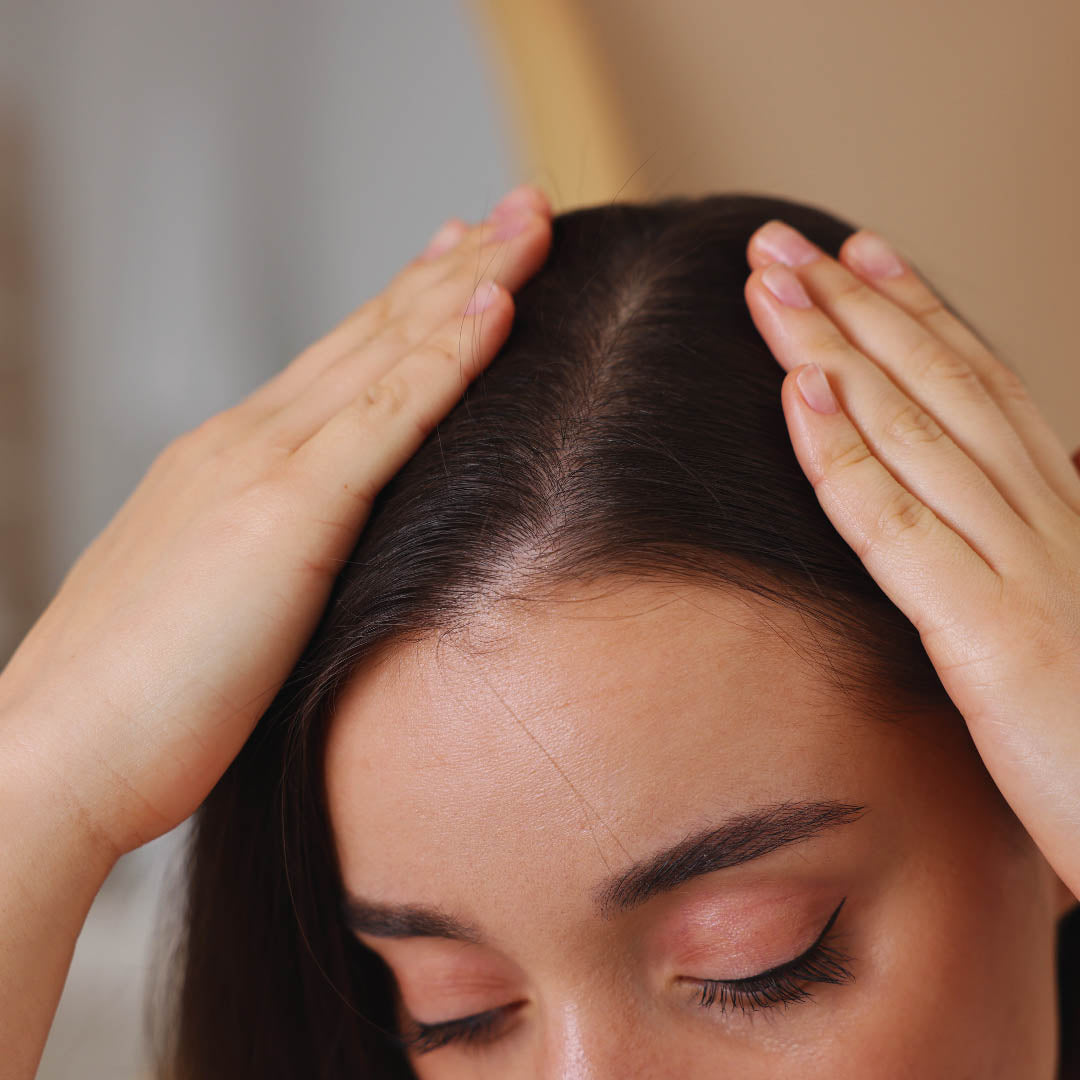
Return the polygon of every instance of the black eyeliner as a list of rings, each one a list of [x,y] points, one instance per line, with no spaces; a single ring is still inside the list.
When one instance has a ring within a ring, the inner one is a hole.
[[[853,959],[830,945],[828,940],[847,898],[843,897],[813,943],[800,955],[755,975],[735,980],[693,980],[703,987],[698,1005],[704,1008],[713,1008],[719,996],[721,1012],[733,1009],[749,1012],[808,1000],[812,995],[802,984],[807,982],[837,984],[853,981],[854,977],[846,965]],[[491,1040],[506,1008],[501,1006],[477,1014],[434,1024],[426,1024],[412,1019],[409,1032],[395,1039],[400,1046],[417,1054],[424,1054],[450,1044],[482,1043]]]
[[[853,959],[831,946],[827,940],[846,901],[844,896],[813,943],[799,956],[752,976],[733,980],[697,980],[703,988],[698,1003],[703,1008],[713,1007],[719,995],[722,1012],[736,1007],[744,1012],[805,1001],[813,994],[800,984],[806,982],[837,984],[853,981],[854,977],[846,965]]]

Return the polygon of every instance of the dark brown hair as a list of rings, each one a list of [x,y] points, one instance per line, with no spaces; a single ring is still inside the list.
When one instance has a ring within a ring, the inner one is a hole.
[[[588,207],[555,216],[548,260],[515,296],[515,322],[503,349],[382,492],[299,662],[242,750],[198,812],[190,840],[183,928],[173,965],[158,1074],[171,1080],[395,1078],[414,1075],[393,1039],[393,984],[385,965],[346,930],[339,915],[341,889],[324,799],[321,750],[337,696],[352,673],[386,646],[463,627],[483,603],[612,573],[728,585],[801,614],[807,635],[797,646],[838,686],[888,721],[912,709],[952,707],[912,625],[887,598],[824,514],[794,455],[780,406],[781,369],[751,321],[743,296],[748,238],[774,216],[789,221],[833,256],[854,227],[825,211],[784,199],[737,193]]]

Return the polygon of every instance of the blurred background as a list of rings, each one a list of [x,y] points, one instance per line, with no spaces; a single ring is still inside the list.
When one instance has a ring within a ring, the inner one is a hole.
[[[1071,321],[1076,305],[1080,170],[1080,6],[1061,0],[909,0],[902,4],[782,0],[763,5],[696,0],[294,0],[0,0],[0,666],[46,604],[72,561],[109,521],[164,443],[245,395],[387,282],[448,215],[478,221],[507,189],[523,179],[540,183],[558,211],[605,200],[751,189],[813,203],[890,237],[1020,375],[1070,451],[1080,443],[1080,374]],[[182,828],[122,860],[98,896],[80,941],[38,1077],[113,1080],[143,1076],[143,996],[158,912],[176,893]]]

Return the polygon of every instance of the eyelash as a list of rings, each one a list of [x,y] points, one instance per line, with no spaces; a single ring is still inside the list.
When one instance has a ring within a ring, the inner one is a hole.
[[[837,906],[814,943],[800,956],[757,975],[737,980],[693,980],[701,985],[701,994],[697,1004],[703,1008],[720,1007],[721,1013],[737,1009],[745,1014],[778,1006],[803,1002],[813,998],[805,983],[839,984],[852,981],[854,977],[846,965],[853,959],[829,943],[833,927],[846,899]],[[414,1031],[399,1042],[420,1055],[454,1043],[471,1046],[493,1041],[506,1009],[501,1007],[459,1019],[431,1025],[413,1021]]]
[[[414,1021],[414,1032],[399,1040],[404,1047],[422,1055],[452,1043],[471,1045],[493,1041],[505,1010],[501,1007],[460,1019],[429,1025]]]
[[[781,1005],[785,1006],[806,1001],[814,996],[805,983],[840,984],[851,981],[855,978],[846,965],[853,959],[831,944],[830,936],[837,918],[845,902],[845,897],[834,911],[816,941],[800,956],[757,975],[737,980],[695,980],[701,984],[701,995],[697,1004],[706,1009],[719,1004],[721,1013],[737,1009],[745,1014]]]

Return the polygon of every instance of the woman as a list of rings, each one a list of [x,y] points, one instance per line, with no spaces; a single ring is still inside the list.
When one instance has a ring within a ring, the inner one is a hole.
[[[158,1066],[161,1077],[828,1077],[1046,1078],[1075,1075],[1075,893],[1080,892],[1078,701],[1080,697],[1080,478],[1015,378],[879,239],[810,206],[746,194],[587,208],[554,218],[537,190],[523,187],[478,229],[453,219],[384,291],[249,397],[168,446],[115,520],[82,557],[1,677],[6,815],[22,836],[4,874],[4,902],[21,926],[7,932],[3,1001],[16,1076],[31,1076],[84,912],[112,861],[199,810],[191,851],[189,896]],[[48,988],[29,1000],[16,992],[30,971]]]

